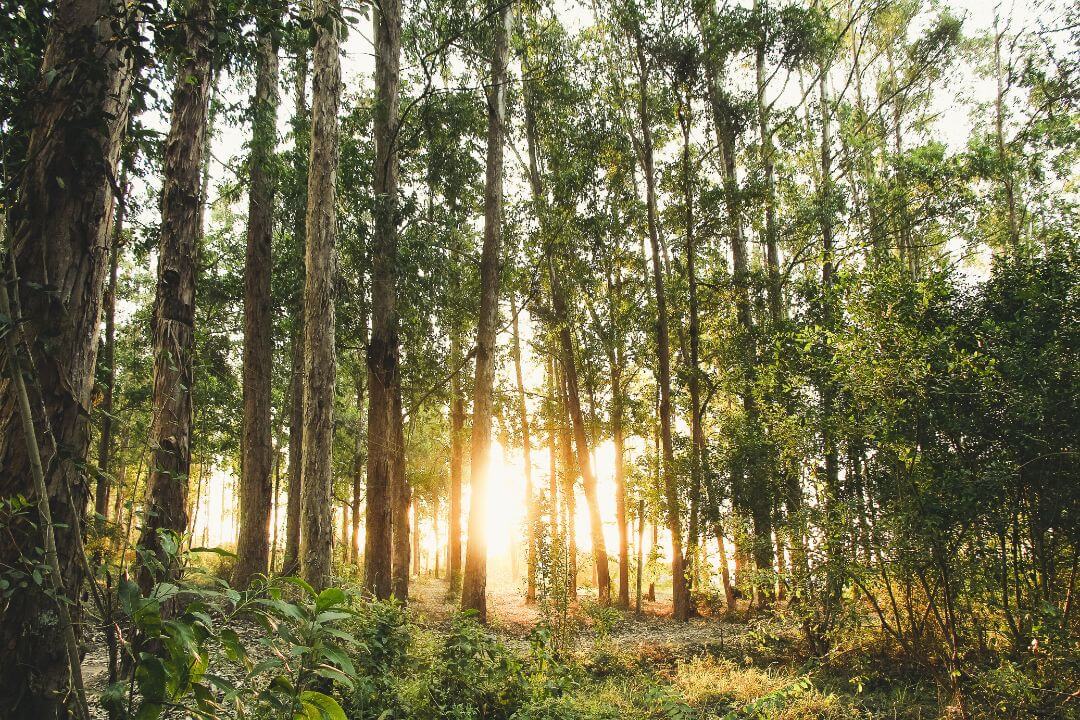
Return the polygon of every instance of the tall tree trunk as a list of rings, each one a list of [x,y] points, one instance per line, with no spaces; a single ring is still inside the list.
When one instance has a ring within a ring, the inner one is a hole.
[[[738,183],[735,162],[735,132],[729,116],[726,100],[719,86],[721,68],[718,67],[717,49],[713,46],[715,13],[711,5],[705,5],[697,17],[700,29],[706,41],[706,58],[705,68],[707,96],[712,114],[717,147],[720,151],[720,159],[728,233],[732,254],[741,253],[742,267],[745,274],[745,245],[740,217]],[[721,576],[727,609],[735,609],[735,593],[720,520],[721,499],[717,490],[710,494],[709,505],[714,534],[718,544],[720,558]],[[745,282],[739,284],[740,278],[736,277],[736,286],[739,291],[736,302],[738,320],[748,342],[752,342],[752,320],[749,310],[748,292],[744,294]],[[746,366],[747,373],[753,370],[753,354],[747,353],[751,358],[751,363]],[[744,397],[753,389],[748,382]],[[708,473],[704,474],[708,483]]]
[[[317,30],[313,59],[312,112],[306,226],[304,307],[305,311],[305,361],[300,569],[302,577],[316,589],[324,588],[330,580],[333,536],[332,499],[332,466],[333,416],[336,374],[333,279],[335,246],[337,237],[336,182],[339,156],[337,119],[340,93],[339,21],[340,7],[338,0],[315,0],[313,11],[314,26]]]
[[[527,568],[526,603],[531,604],[536,602],[536,580],[537,562],[536,531],[538,516],[538,509],[532,475],[531,437],[523,378],[518,312],[515,297],[511,295],[512,330],[513,344],[512,349],[517,387],[519,419],[522,436],[522,447],[525,481],[526,504]]]
[[[403,602],[408,601],[411,562],[410,557],[411,550],[410,535],[409,508],[412,501],[411,489],[406,477],[404,446],[404,432],[401,420],[402,412],[400,374],[396,379],[393,395],[392,417],[396,419],[393,436],[391,490],[393,562],[392,567],[392,590],[394,597]]]
[[[749,288],[750,280],[747,246],[739,218],[741,213],[735,159],[736,132],[729,108],[718,95],[714,95],[712,102],[723,176],[733,262],[733,282],[736,292],[736,316],[742,333],[743,375],[742,405],[748,427],[760,429],[760,410],[755,391],[757,355],[757,346]],[[755,562],[760,570],[771,572],[773,563],[771,508],[768,491],[768,480],[758,453],[751,453],[746,461],[748,482],[741,480],[742,469],[735,467],[732,475],[738,478],[734,483],[733,500],[737,510],[749,509],[753,522]],[[736,564],[745,550],[736,547]],[[736,571],[736,583],[741,581],[742,575]],[[734,601],[734,591],[728,596]]]
[[[691,574],[696,582],[700,573],[699,561],[700,523],[701,508],[698,500],[704,483],[708,482],[707,469],[707,446],[703,425],[704,406],[701,396],[700,384],[702,375],[699,364],[700,344],[700,327],[696,267],[697,255],[694,208],[694,173],[692,165],[690,138],[692,121],[690,92],[680,104],[679,118],[683,139],[681,170],[684,200],[684,219],[686,243],[686,268],[688,288],[689,319],[688,338],[688,385],[691,407],[692,460],[691,464],[692,484],[691,495],[693,502],[689,543],[694,560]]]
[[[567,571],[567,583],[570,599],[576,602],[578,598],[578,552],[576,522],[577,512],[575,487],[578,469],[576,464],[572,440],[572,424],[569,417],[565,372],[558,369],[562,366],[556,362],[556,373],[559,390],[559,416],[558,427],[563,469],[562,482],[562,492],[566,517],[564,528],[568,560]]]
[[[111,465],[113,438],[114,391],[116,377],[115,354],[115,325],[116,295],[120,254],[122,249],[123,228],[128,188],[125,172],[119,184],[121,195],[115,199],[115,216],[112,229],[113,241],[110,249],[109,276],[104,298],[105,314],[105,335],[100,363],[105,370],[105,379],[100,410],[102,419],[98,444],[97,469],[98,476],[95,494],[95,512],[97,516],[99,531],[103,531],[108,517],[109,498],[112,485]]]
[[[126,22],[122,7],[108,0],[59,0],[54,9],[41,68],[42,77],[32,110],[35,122],[26,153],[27,160],[9,221],[12,243],[5,254],[18,276],[15,309],[37,377],[37,388],[32,388],[35,427],[40,437],[47,424],[66,456],[51,462],[54,445],[42,443],[51,517],[58,526],[55,555],[78,622],[77,590],[83,581],[76,533],[89,490],[80,470],[90,443],[88,417],[96,360],[101,303],[111,244],[108,232],[113,203],[109,180],[115,176],[127,115],[131,68],[113,39],[112,21]],[[7,663],[0,684],[0,714],[46,720],[64,716],[69,689],[69,664],[54,604],[36,584],[10,595],[0,622],[0,643]],[[21,430],[16,387],[6,378],[0,382],[0,496],[35,497],[28,441]],[[40,517],[31,510],[24,523],[11,524],[0,541],[0,565],[12,567],[42,544]]]
[[[196,250],[202,233],[200,221],[203,198],[200,175],[207,123],[211,70],[210,44],[212,8],[208,0],[200,0],[188,11],[185,26],[187,58],[178,69],[174,90],[171,126],[165,146],[162,218],[157,265],[158,279],[153,326],[154,347],[152,455],[146,518],[139,544],[166,566],[164,577],[174,577],[176,563],[165,556],[159,531],[171,531],[181,536],[187,529],[187,498],[190,461],[192,354],[194,339]],[[139,584],[145,593],[153,585],[156,573],[146,564],[140,565]]]
[[[294,321],[291,340],[292,346],[289,391],[289,421],[286,522],[286,540],[281,571],[282,575],[294,575],[299,568],[303,451],[303,426],[305,334],[304,325],[304,280],[301,276],[294,303]],[[295,63],[295,107],[293,120],[295,172],[303,178],[296,181],[298,193],[293,219],[293,242],[301,256],[306,240],[307,161],[310,139],[306,93],[308,69],[308,47],[303,41],[298,48]]]
[[[839,474],[839,452],[835,426],[836,387],[831,376],[832,360],[832,348],[829,340],[825,340],[824,359],[821,381],[821,432],[824,455],[826,524],[825,541],[827,560],[824,616],[822,620],[821,636],[827,632],[840,603],[843,587],[843,534],[840,508],[842,503]],[[827,68],[823,67],[819,75],[819,95],[821,110],[821,166],[819,194],[822,242],[822,320],[827,333],[835,330],[836,319],[834,291],[834,278],[836,266],[832,209],[832,144],[827,74]],[[817,642],[825,642],[825,637],[817,637]],[[793,563],[806,561],[793,558]]]
[[[638,31],[635,35],[639,80],[639,119],[641,127],[641,156],[646,184],[648,228],[653,266],[653,280],[657,312],[656,333],[657,339],[660,431],[663,454],[662,470],[663,488],[668,525],[672,542],[672,571],[673,617],[679,621],[687,620],[691,611],[686,578],[677,484],[674,467],[671,421],[671,385],[670,352],[666,298],[660,255],[659,221],[657,207],[653,141],[648,100],[648,70],[643,41]]]
[[[999,18],[996,11],[993,22],[994,38],[994,71],[996,82],[995,105],[995,134],[1001,177],[1001,183],[1006,202],[1008,245],[1013,251],[1019,246],[1020,234],[1016,194],[1016,184],[1011,165],[1010,149],[1005,136],[1005,90],[1004,83],[1001,46],[1005,31],[999,29]]]
[[[578,379],[565,293],[553,260],[549,257],[549,278],[551,285],[553,311],[557,328],[566,405],[570,417],[578,467],[582,477],[582,482],[590,519],[590,532],[597,583],[598,599],[601,604],[610,604],[610,574],[597,493],[596,479],[593,473],[588,439],[580,401]]]
[[[775,164],[770,106],[766,96],[766,73],[765,60],[768,42],[767,31],[769,19],[765,18],[762,23],[762,34],[755,49],[755,77],[756,105],[759,133],[759,151],[764,183],[764,242],[766,250],[767,281],[766,286],[770,318],[775,324],[783,318],[783,305],[776,222]],[[754,12],[768,13],[767,7],[763,9],[760,0],[754,0]]]
[[[471,495],[466,558],[462,592],[462,608],[476,610],[482,622],[486,622],[487,543],[486,539],[487,487],[491,436],[496,328],[498,312],[499,268],[502,237],[503,163],[506,86],[509,43],[510,3],[501,5],[496,14],[492,52],[491,77],[488,93],[487,160],[484,203],[485,209],[484,238],[481,261],[481,294],[477,333],[471,456]]]
[[[621,362],[612,355],[615,362],[610,365],[610,377],[612,397],[612,408],[611,415],[613,442],[615,457],[614,479],[616,498],[616,519],[619,529],[619,574],[618,607],[625,609],[629,607],[629,548],[626,487],[625,455],[624,405]]]
[[[372,243],[372,335],[368,350],[369,399],[366,533],[364,586],[378,599],[387,599],[393,591],[393,526],[395,444],[401,421],[400,412],[395,413],[395,390],[398,386],[399,353],[396,275],[398,232],[396,215],[398,184],[398,158],[396,141],[399,118],[399,74],[401,21],[399,0],[388,0],[373,11],[376,54],[376,102],[374,120],[376,152],[374,182],[375,204],[375,228]]]
[[[355,566],[359,561],[360,519],[360,509],[363,501],[364,491],[364,473],[366,465],[365,418],[365,374],[359,365],[354,376],[356,394],[357,420],[357,434],[352,471],[352,523],[348,555],[348,561]],[[361,320],[361,333],[366,336],[366,317]]]
[[[233,583],[243,588],[254,573],[267,573],[269,560],[268,529],[272,503],[271,374],[273,356],[271,294],[274,183],[271,166],[276,138],[277,85],[278,67],[277,47],[268,28],[263,28],[258,43],[256,62],[256,86],[253,107],[248,226],[245,271],[243,372],[243,427],[240,490],[240,521]]]
[[[451,363],[454,371],[451,377],[450,417],[451,423],[451,441],[448,534],[448,576],[450,593],[455,594],[460,590],[462,554],[461,549],[462,481],[463,449],[465,417],[464,397],[461,385],[461,368],[463,361],[457,328],[451,330]]]

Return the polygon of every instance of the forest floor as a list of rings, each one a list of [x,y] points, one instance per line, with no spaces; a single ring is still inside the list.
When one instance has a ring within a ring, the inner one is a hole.
[[[798,628],[790,618],[772,614],[747,618],[745,613],[695,618],[684,624],[671,620],[670,598],[658,593],[658,602],[646,602],[641,613],[600,610],[586,589],[563,619],[564,660],[576,679],[564,704],[569,713],[558,717],[629,720],[657,718],[680,720],[845,720],[851,718],[902,720],[928,720],[951,717],[929,680],[896,667],[885,653],[871,646],[838,648],[829,659],[809,661],[801,650]],[[553,617],[536,605],[525,605],[523,590],[505,586],[489,591],[489,628],[500,642],[523,657],[529,650],[529,636],[539,623],[552,624]],[[459,607],[448,598],[446,581],[425,576],[412,579],[409,621],[436,646],[445,635]],[[91,639],[82,669],[91,700],[91,717],[103,719],[107,716],[96,699],[105,688],[107,659],[101,636]],[[262,630],[252,622],[233,628],[250,647]],[[213,669],[231,676],[227,668]]]
[[[595,613],[595,595],[584,588],[569,614],[569,649],[573,663],[584,670],[585,679],[576,694],[582,697],[583,717],[704,719],[825,720],[856,718],[902,720],[929,720],[952,715],[929,680],[899,668],[887,654],[869,646],[840,648],[826,661],[809,661],[802,652],[799,630],[790,617],[767,615],[748,617],[744,609],[734,615],[700,616],[681,624],[671,619],[671,596],[658,589],[656,602],[644,601],[641,612]],[[489,627],[505,645],[524,651],[531,631],[546,618],[538,606],[525,604],[523,590],[505,586],[489,592]],[[412,580],[410,610],[418,625],[438,631],[444,628],[459,608],[447,598],[445,581],[425,577]]]

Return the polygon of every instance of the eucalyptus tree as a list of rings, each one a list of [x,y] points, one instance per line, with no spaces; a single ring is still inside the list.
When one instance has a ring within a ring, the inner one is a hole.
[[[56,5],[48,26],[26,19],[32,31],[20,39],[43,54],[29,63],[24,84],[41,92],[17,98],[21,117],[34,120],[23,139],[25,150],[17,182],[5,186],[5,195],[12,198],[4,223],[6,264],[17,274],[12,303],[19,319],[21,350],[37,371],[32,408],[39,409],[35,417],[28,417],[28,397],[18,397],[19,384],[8,378],[0,385],[0,456],[3,460],[0,484],[4,498],[38,497],[25,522],[11,524],[0,543],[0,557],[6,567],[21,568],[20,557],[46,557],[54,599],[36,582],[13,594],[5,608],[0,629],[7,657],[13,662],[0,684],[5,714],[59,718],[81,682],[67,602],[78,598],[83,575],[79,531],[88,486],[79,478],[90,440],[87,413],[94,374],[103,287],[111,245],[112,189],[127,121],[134,53],[127,41],[132,19],[123,6],[97,0],[64,0]],[[37,428],[48,429],[54,444],[40,440]],[[19,362],[9,354],[6,366],[18,372]],[[43,462],[36,471],[31,462],[36,449]],[[55,323],[59,316],[70,319],[57,331]],[[64,284],[50,291],[57,278]]]
[[[252,120],[247,245],[245,272],[243,372],[244,412],[240,488],[240,520],[234,583],[244,586],[254,573],[266,574],[269,569],[269,525],[272,505],[271,372],[273,353],[271,293],[274,187],[272,164],[276,136],[278,51],[275,28],[277,18],[257,17],[258,31],[255,76],[256,84],[251,110]]]
[[[487,85],[488,99],[487,162],[484,196],[484,240],[481,258],[480,305],[477,326],[471,457],[471,489],[467,547],[462,589],[462,609],[476,610],[481,621],[486,621],[486,558],[487,548],[486,535],[487,491],[495,358],[494,347],[497,327],[499,288],[499,267],[503,228],[503,164],[506,118],[506,86],[508,77],[510,4],[505,3],[492,10],[493,23],[491,47],[491,72]]]
[[[365,586],[378,598],[385,599],[397,590],[398,575],[394,572],[396,544],[393,539],[398,518],[395,508],[404,492],[403,459],[399,436],[401,429],[401,391],[399,373],[397,282],[398,229],[395,216],[398,188],[399,75],[401,38],[401,6],[397,1],[377,8],[373,14],[376,53],[375,142],[374,190],[375,199],[374,216],[375,226],[371,251],[372,273],[372,331],[368,350],[369,398],[365,560]]]
[[[282,186],[283,208],[287,211],[283,221],[290,225],[292,238],[289,255],[300,272],[290,284],[290,301],[288,305],[293,317],[290,335],[290,371],[286,402],[289,428],[288,443],[286,535],[281,572],[289,576],[299,569],[299,561],[303,455],[304,351],[304,248],[306,241],[306,219],[310,128],[307,89],[309,54],[306,33],[303,38],[293,36],[291,43],[295,49],[293,68],[294,111],[291,119],[293,144],[288,182]]]
[[[188,528],[188,492],[191,450],[193,360],[197,245],[202,233],[203,182],[202,173],[212,75],[214,6],[207,0],[200,0],[181,10],[179,19],[183,32],[175,74],[170,128],[164,152],[161,224],[157,264],[157,291],[154,302],[153,337],[154,358],[151,442],[152,453],[146,512],[139,543],[143,548],[138,582],[145,593],[160,577],[175,577],[177,570],[173,557],[180,537]]]
[[[312,113],[306,220],[304,315],[305,342],[301,532],[299,553],[300,573],[315,588],[323,588],[329,582],[333,531],[331,506],[332,478],[331,468],[334,398],[336,375],[333,279],[334,250],[337,238],[336,186],[339,152],[338,112],[340,99],[341,72],[339,52],[340,6],[335,0],[316,0],[311,13],[316,31],[312,71]]]

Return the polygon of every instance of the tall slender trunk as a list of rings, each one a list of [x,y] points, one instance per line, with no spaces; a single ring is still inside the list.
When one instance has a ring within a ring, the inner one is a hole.
[[[471,493],[468,541],[462,592],[462,608],[476,610],[482,623],[486,620],[487,543],[485,533],[494,372],[494,349],[498,308],[500,254],[502,239],[503,157],[507,70],[509,45],[510,3],[505,3],[498,9],[495,22],[491,69],[491,84],[488,90],[487,160],[484,204],[485,208],[484,239],[481,261],[481,297],[477,333],[471,457]]]
[[[451,423],[451,442],[448,532],[448,574],[450,593],[455,593],[460,590],[462,553],[461,548],[462,480],[463,448],[465,417],[464,397],[461,385],[461,366],[463,362],[458,331],[454,328],[451,332],[451,363],[454,370],[451,379],[450,417]]]
[[[619,573],[618,606],[625,609],[629,607],[629,550],[625,456],[624,403],[621,361],[617,360],[610,366],[610,377],[612,397],[612,406],[611,417],[613,442],[615,458],[614,479],[616,498],[616,519],[619,531]]]
[[[303,446],[304,360],[304,280],[301,276],[293,306],[294,318],[291,340],[292,347],[289,392],[289,421],[286,522],[286,539],[281,571],[282,575],[294,575],[299,568],[300,528],[302,486]],[[306,90],[308,71],[308,49],[306,43],[300,43],[295,62],[295,107],[293,119],[295,171],[300,178],[296,180],[299,197],[294,209],[293,224],[293,242],[301,257],[306,238],[307,170],[306,157],[310,141]]]
[[[725,99],[720,89],[716,53],[711,41],[714,36],[711,30],[715,22],[715,16],[711,6],[705,6],[705,12],[698,14],[698,24],[707,43],[707,61],[705,67],[707,96],[712,114],[717,147],[720,151],[720,159],[729,241],[734,253],[741,251],[745,270],[745,247],[741,225],[734,151],[735,143],[734,130],[727,115]],[[725,593],[726,608],[733,609],[735,605],[735,593],[720,520],[721,499],[716,489],[709,493],[709,511],[713,525],[713,533],[718,543],[722,585]],[[749,313],[749,300],[740,293],[737,303],[738,320],[747,339],[752,337],[751,317]],[[692,301],[691,316],[697,303]],[[688,275],[692,277],[696,274],[691,271]],[[705,476],[708,484],[708,472]]]
[[[412,501],[411,488],[406,477],[404,445],[404,429],[401,421],[402,415],[402,403],[400,379],[398,374],[393,391],[392,417],[396,420],[393,434],[391,487],[393,560],[392,565],[392,590],[394,597],[403,602],[408,601],[411,563],[410,558],[411,548],[410,537],[409,508]]]
[[[271,292],[274,185],[271,167],[276,137],[277,84],[278,68],[277,48],[269,30],[264,28],[258,40],[256,63],[256,88],[253,103],[248,226],[245,273],[243,371],[243,426],[240,489],[240,520],[233,582],[244,587],[252,574],[268,572],[269,551],[268,534],[272,502],[271,371],[273,356]]]
[[[334,281],[334,256],[337,237],[336,184],[339,154],[337,121],[341,81],[339,38],[340,3],[336,0],[315,0],[313,8],[314,26],[317,30],[313,58],[312,113],[307,196],[304,305],[305,311],[304,421],[302,460],[300,571],[303,578],[315,588],[324,588],[330,581],[333,535],[332,508],[332,467],[333,415],[336,377]]]
[[[120,181],[121,196],[116,199],[115,214],[112,231],[113,241],[110,249],[109,276],[104,298],[105,320],[105,334],[100,363],[105,369],[105,380],[100,410],[102,418],[98,445],[97,466],[98,475],[95,496],[95,512],[98,517],[98,529],[103,530],[108,516],[109,498],[112,485],[111,465],[113,440],[114,391],[116,376],[115,353],[115,325],[116,295],[120,254],[122,249],[123,228],[128,188],[125,171]]]
[[[720,149],[733,262],[732,276],[736,291],[736,316],[742,333],[743,375],[742,405],[748,426],[758,431],[761,425],[759,404],[755,393],[757,354],[757,346],[749,288],[750,284],[748,251],[740,220],[740,208],[735,160],[735,128],[726,105],[717,97],[713,102],[715,116],[714,120]],[[733,498],[736,509],[748,509],[753,522],[753,550],[757,567],[762,571],[771,572],[773,562],[771,508],[768,491],[769,483],[760,458],[753,454],[746,459],[746,483],[739,477],[744,471],[740,468],[733,468]],[[765,601],[765,583],[759,583],[759,605]],[[736,564],[740,562],[745,549],[736,548]],[[736,570],[736,582],[741,582],[742,574]],[[728,595],[733,601],[734,591]]]
[[[350,563],[355,565],[359,562],[360,513],[364,492],[364,473],[366,465],[365,448],[365,374],[359,365],[354,376],[354,380],[356,392],[357,424],[356,431],[357,435],[352,470],[352,523],[349,547],[348,558]],[[361,320],[361,333],[366,336],[366,317]]]
[[[269,570],[270,575],[275,572],[278,548],[279,532],[279,509],[281,462],[281,452],[279,443],[275,443],[273,469],[272,507]]]
[[[192,357],[194,338],[196,251],[203,231],[200,222],[203,199],[200,176],[207,123],[211,70],[210,44],[212,8],[208,0],[200,0],[189,9],[185,26],[187,55],[177,72],[172,100],[173,107],[171,125],[165,147],[162,217],[157,265],[157,286],[153,325],[154,346],[152,455],[146,518],[139,544],[166,566],[164,577],[174,577],[177,565],[165,555],[159,531],[170,531],[181,536],[187,529],[187,497],[190,466]],[[140,565],[139,583],[145,593],[154,583],[156,573],[147,564]]]
[[[700,382],[702,374],[699,366],[700,344],[700,325],[696,265],[697,255],[694,208],[694,173],[692,162],[690,139],[692,121],[691,112],[691,99],[687,91],[687,97],[680,103],[681,109],[679,116],[683,139],[681,170],[684,200],[684,219],[686,243],[686,268],[688,288],[689,319],[688,336],[688,384],[691,406],[692,460],[691,464],[692,484],[691,495],[693,503],[689,541],[694,560],[691,574],[696,583],[700,573],[699,528],[701,511],[699,499],[703,484],[708,482],[707,465],[707,445],[703,427],[703,416],[705,409],[701,396]]]
[[[671,423],[671,379],[668,316],[662,266],[660,260],[660,245],[653,144],[648,95],[648,67],[642,38],[639,31],[635,36],[635,41],[639,79],[639,100],[638,109],[641,128],[641,156],[646,184],[647,220],[653,268],[653,283],[657,309],[656,334],[657,339],[660,431],[662,450],[662,480],[668,525],[672,543],[672,573],[673,615],[678,622],[687,620],[691,611],[686,575],[677,485],[675,473]]]
[[[589,513],[591,536],[599,602],[604,605],[610,602],[610,573],[597,492],[595,476],[593,472],[588,438],[580,402],[578,379],[566,299],[558,271],[549,258],[549,278],[551,285],[553,311],[556,320],[563,380],[565,387],[565,401],[571,422],[578,469],[581,473],[583,488]]]
[[[996,82],[995,105],[995,135],[1000,167],[1002,189],[1005,193],[1009,247],[1015,250],[1019,244],[1020,238],[1015,179],[1012,171],[1009,147],[1005,137],[1005,92],[1002,62],[1001,46],[1005,31],[999,29],[999,18],[996,12],[993,23],[994,37],[994,69]]]
[[[88,494],[87,480],[81,475],[91,442],[88,418],[97,357],[102,294],[112,252],[109,229],[113,205],[112,188],[128,118],[128,103],[132,75],[131,56],[116,39],[115,24],[128,28],[127,5],[109,0],[60,0],[54,5],[40,69],[40,82],[25,109],[34,120],[16,193],[4,233],[4,283],[10,272],[18,278],[7,289],[12,294],[9,320],[18,320],[19,336],[36,378],[30,399],[18,390],[22,382],[0,379],[0,496],[34,498],[38,501],[21,522],[9,522],[0,541],[0,566],[14,568],[42,546],[47,511],[56,527],[54,556],[60,571],[52,581],[63,587],[65,597],[48,597],[43,586],[35,583],[12,591],[5,601],[0,636],[6,666],[0,682],[0,715],[48,719],[65,716],[79,670],[71,667],[64,638],[72,626],[57,622],[57,602],[71,601],[70,616],[79,623],[79,592],[83,579],[79,532]],[[43,474],[35,479],[31,446],[42,449]],[[34,417],[25,418],[20,409],[22,400],[30,400]],[[26,419],[32,419],[35,437],[27,437]],[[38,441],[47,429],[52,434],[50,443]],[[39,480],[44,482],[47,497],[41,497]]]
[[[770,106],[767,100],[766,72],[765,61],[768,39],[766,31],[768,19],[762,22],[762,34],[755,49],[755,77],[756,105],[759,133],[759,151],[764,183],[764,242],[766,250],[767,282],[767,295],[770,317],[774,324],[782,320],[784,312],[779,261],[779,252],[776,225],[775,165]],[[754,11],[768,13],[767,8],[762,9],[760,0],[754,0]]]
[[[518,312],[515,297],[511,294],[512,332],[513,344],[512,349],[517,387],[519,420],[522,436],[522,449],[525,479],[527,538],[527,575],[526,602],[532,605],[536,600],[536,576],[537,562],[536,531],[538,511],[532,475],[531,437],[523,378]]]
[[[578,552],[576,522],[577,511],[576,500],[576,479],[578,469],[576,465],[573,447],[571,425],[568,414],[568,405],[565,372],[557,371],[557,379],[559,390],[559,444],[561,452],[563,469],[562,480],[562,490],[564,510],[566,514],[564,528],[568,558],[567,583],[570,599],[574,601],[578,600]]]
[[[375,229],[372,241],[372,335],[368,350],[369,399],[366,533],[364,586],[378,599],[387,599],[393,591],[393,555],[395,442],[401,422],[400,412],[395,413],[395,390],[398,386],[399,353],[396,275],[398,234],[396,213],[398,185],[398,157],[396,140],[399,117],[399,74],[401,21],[399,0],[389,0],[373,10],[376,57],[376,100],[374,123],[376,151],[374,184],[375,202]]]
[[[827,555],[824,632],[837,610],[842,594],[844,573],[842,548],[841,511],[842,502],[839,474],[839,452],[835,426],[836,386],[830,374],[832,349],[826,340],[825,353],[826,361],[821,380],[821,432],[825,464],[826,551]],[[819,75],[819,97],[821,108],[821,172],[819,192],[822,244],[822,319],[827,332],[835,331],[836,319],[834,279],[836,264],[832,208],[832,144],[827,74],[827,69],[823,67]]]

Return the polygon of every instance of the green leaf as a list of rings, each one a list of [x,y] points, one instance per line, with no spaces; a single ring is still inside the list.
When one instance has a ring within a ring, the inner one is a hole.
[[[234,662],[243,662],[246,658],[246,652],[239,640],[237,633],[233,630],[229,628],[224,628],[219,635],[227,657]]]
[[[339,683],[345,686],[350,690],[354,689],[355,685],[354,681],[344,673],[336,668],[328,665],[321,665],[314,669],[315,674],[319,675]]]
[[[301,711],[294,716],[294,720],[348,720],[343,710],[336,700],[331,697],[315,691],[307,690],[301,693]]]
[[[311,597],[315,597],[317,594],[313,587],[305,581],[298,577],[290,576],[281,578],[282,581],[295,585],[303,590]]]
[[[220,547],[197,547],[191,549],[189,553],[213,553],[224,557],[235,558],[236,554]]]
[[[346,595],[341,589],[334,587],[324,589],[319,595],[316,600],[316,611],[320,612],[342,604],[346,601]]]
[[[329,611],[320,612],[316,617],[317,622],[324,623],[355,617],[355,614],[351,612],[338,610],[327,610]]]

